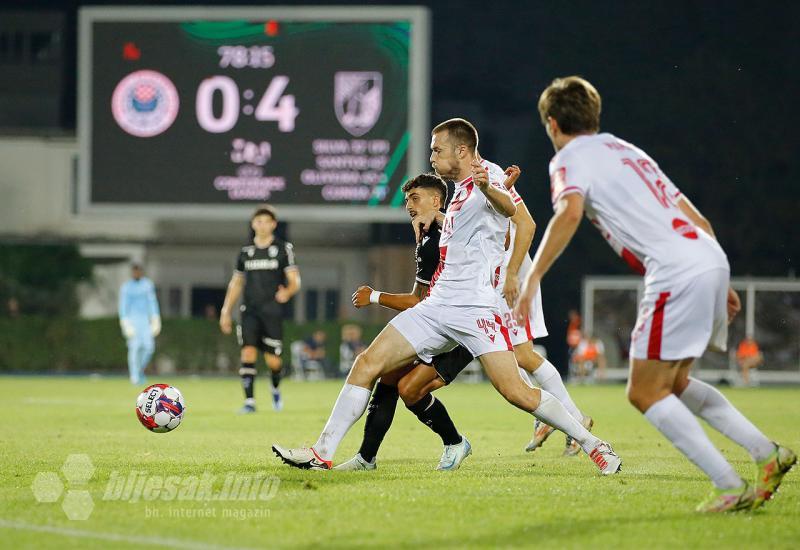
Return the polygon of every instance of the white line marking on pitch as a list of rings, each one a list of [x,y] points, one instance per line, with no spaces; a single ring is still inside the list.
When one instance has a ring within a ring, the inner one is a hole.
[[[102,540],[124,542],[135,544],[149,543],[155,545],[177,548],[212,550],[247,550],[246,548],[221,546],[194,541],[156,537],[132,536],[106,532],[100,532],[44,525],[31,524],[23,522],[0,519],[0,528],[6,528],[15,530],[46,533],[78,538],[98,539]]]

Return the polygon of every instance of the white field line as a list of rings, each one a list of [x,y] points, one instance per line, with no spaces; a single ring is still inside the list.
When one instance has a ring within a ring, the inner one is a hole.
[[[97,532],[86,530],[34,524],[10,520],[0,519],[0,528],[22,531],[46,533],[76,538],[93,539],[118,542],[125,542],[137,545],[148,544],[177,548],[208,550],[249,550],[244,548],[214,545],[196,541],[166,538],[162,537],[133,536],[108,532]]]

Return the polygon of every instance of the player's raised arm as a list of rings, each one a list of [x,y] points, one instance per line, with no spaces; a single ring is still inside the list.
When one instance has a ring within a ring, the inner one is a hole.
[[[519,300],[515,309],[515,313],[518,320],[528,318],[531,301],[535,294],[543,277],[564,250],[574,235],[581,221],[584,210],[584,197],[578,193],[571,193],[563,196],[558,201],[555,214],[549,222],[542,240],[538,248],[531,267],[525,278]]]
[[[516,302],[519,291],[519,272],[521,265],[529,250],[535,233],[536,225],[524,202],[520,200],[516,204],[516,212],[510,221],[515,224],[516,229],[513,246],[513,251],[506,268],[506,276],[504,285],[502,291],[504,297],[509,307],[513,308]]]
[[[516,183],[521,174],[520,168],[516,165],[512,165],[504,171],[506,178],[503,184],[506,189],[510,190]]]
[[[473,180],[477,186],[483,193],[493,208],[504,217],[511,218],[517,210],[510,195],[506,190],[493,186],[490,182],[488,171],[483,167],[477,159],[471,161],[471,168]]]

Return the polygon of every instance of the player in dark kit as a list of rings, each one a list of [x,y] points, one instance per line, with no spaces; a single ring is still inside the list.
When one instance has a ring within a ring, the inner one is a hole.
[[[362,444],[357,455],[338,466],[334,470],[372,470],[376,468],[376,457],[378,449],[393,420],[398,397],[402,398],[406,406],[421,421],[441,437],[445,449],[436,470],[455,470],[471,452],[470,442],[458,432],[442,402],[427,391],[419,393],[418,388],[427,388],[431,380],[439,377],[447,384],[474,358],[467,350],[459,346],[450,352],[434,357],[432,366],[416,363],[382,377],[377,384],[368,411]],[[416,275],[413,291],[404,295],[379,292],[367,286],[360,287],[353,295],[353,305],[358,308],[376,304],[399,311],[413,307],[427,296],[433,275],[440,261],[439,243],[440,227],[434,224],[424,235],[420,234],[416,218],[424,212],[440,210],[445,204],[447,196],[447,184],[434,174],[422,174],[406,182],[402,189],[406,197],[406,208],[411,218],[418,239],[415,253]]]
[[[255,413],[254,384],[256,373],[255,365],[259,348],[263,353],[272,375],[273,410],[280,411],[283,405],[279,387],[281,375],[282,329],[281,306],[300,290],[300,274],[295,262],[292,244],[275,238],[274,231],[277,225],[277,217],[273,208],[265,205],[257,209],[251,219],[251,227],[254,233],[252,243],[242,247],[236,262],[236,268],[228,286],[220,317],[220,327],[223,333],[230,334],[232,330],[231,310],[244,291],[241,307],[241,319],[236,331],[241,349],[241,367],[239,371],[245,395],[245,401],[240,413]]]

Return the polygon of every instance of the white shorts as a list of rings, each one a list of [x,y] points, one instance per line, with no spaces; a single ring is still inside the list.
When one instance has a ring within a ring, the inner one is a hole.
[[[430,364],[434,356],[450,351],[457,345],[462,345],[475,357],[497,351],[513,351],[507,328],[503,325],[496,309],[487,307],[457,306],[433,304],[426,300],[413,307],[398,314],[390,322],[410,343],[422,361]]]
[[[535,295],[532,301],[530,310],[531,314],[524,325],[520,325],[516,320],[511,309],[507,305],[505,298],[500,297],[500,310],[504,325],[508,328],[513,347],[535,339],[543,338],[549,335],[545,324],[542,305],[541,287]]]
[[[714,269],[687,280],[657,288],[645,288],[645,293],[640,305],[637,322],[632,334],[630,350],[630,356],[637,359],[651,359],[669,361],[701,357],[707,348],[725,352],[727,348],[727,295],[730,277],[728,269]]]

